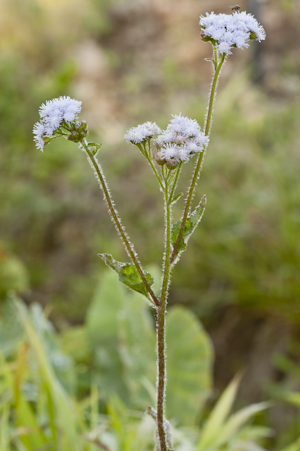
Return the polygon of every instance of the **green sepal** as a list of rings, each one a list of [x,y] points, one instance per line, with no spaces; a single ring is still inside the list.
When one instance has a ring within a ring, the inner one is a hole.
[[[98,144],[93,142],[89,142],[88,145],[89,149],[93,156],[96,156],[98,152],[102,146],[102,143]]]
[[[148,298],[148,290],[139,273],[134,264],[128,263],[124,263],[114,260],[110,254],[98,254],[108,266],[114,270],[118,275],[121,282],[133,290],[137,292],[142,294]],[[152,277],[148,272],[144,272],[146,279],[150,286],[155,282]]]
[[[251,31],[250,32],[250,37],[249,35],[250,40],[257,40],[257,36],[255,32]]]
[[[201,199],[200,203],[195,209],[188,217],[186,221],[180,241],[175,256],[174,260],[175,262],[180,253],[186,249],[187,243],[190,237],[194,231],[201,220],[204,213],[205,208],[206,204],[206,194]],[[171,233],[171,243],[174,249],[177,239],[181,226],[181,220],[173,225]]]

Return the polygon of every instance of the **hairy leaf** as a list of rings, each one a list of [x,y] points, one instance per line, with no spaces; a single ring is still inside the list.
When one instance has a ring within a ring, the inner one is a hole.
[[[119,276],[119,280],[133,290],[138,292],[142,294],[148,298],[148,290],[139,273],[134,264],[129,263],[125,263],[119,262],[113,259],[113,257],[109,254],[98,254],[110,268],[117,272]],[[152,277],[149,273],[145,272],[145,276],[150,286],[152,285],[154,281]]]
[[[172,198],[169,202],[169,205],[172,204],[176,203],[179,198],[184,194],[182,193],[180,193],[178,194]]]
[[[93,156],[96,156],[98,152],[102,146],[102,142],[101,144],[98,144],[93,142],[89,142],[88,145],[89,149]]]
[[[181,238],[178,247],[176,251],[175,261],[179,254],[186,249],[187,243],[190,237],[194,231],[201,220],[204,213],[206,202],[206,194],[201,199],[199,204],[190,216],[189,215],[185,224]],[[181,226],[182,221],[180,220],[173,225],[171,233],[171,243],[174,249],[178,237]]]

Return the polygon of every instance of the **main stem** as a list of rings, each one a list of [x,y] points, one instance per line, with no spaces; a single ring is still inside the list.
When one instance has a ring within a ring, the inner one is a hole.
[[[123,227],[118,216],[118,214],[113,202],[107,185],[99,163],[89,149],[88,145],[84,139],[81,143],[95,171],[99,181],[101,187],[109,210],[111,214],[112,219],[115,224],[118,231],[124,244],[126,250],[128,254],[132,260],[138,271],[156,307],[160,306],[160,302],[159,300],[151,288],[145,276],[144,272],[138,259],[133,245],[129,240]]]
[[[196,185],[198,179],[200,174],[205,153],[206,149],[199,155],[195,168],[192,180],[189,189],[183,216],[181,221],[181,225],[175,245],[170,259],[170,263],[173,264],[177,253],[178,248],[188,216]],[[225,59],[225,55],[223,55],[218,65],[216,60],[215,65],[215,69],[209,100],[208,110],[206,118],[205,129],[205,135],[209,136],[210,132],[212,117],[213,107],[217,85],[220,72]],[[216,52],[214,52],[216,58]]]
[[[165,243],[165,250],[163,270],[163,277],[161,291],[160,305],[157,310],[157,344],[158,364],[157,387],[157,428],[161,451],[169,451],[167,450],[164,426],[164,405],[165,395],[166,373],[166,351],[165,346],[166,311],[168,290],[170,279],[171,267],[170,263],[171,239],[171,206],[169,205],[168,186],[166,182],[165,193]]]

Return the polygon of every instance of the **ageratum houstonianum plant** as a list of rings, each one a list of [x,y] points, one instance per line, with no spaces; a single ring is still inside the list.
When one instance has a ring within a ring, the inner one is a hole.
[[[166,359],[165,336],[167,313],[167,303],[171,271],[186,247],[188,240],[199,223],[203,215],[206,203],[205,194],[192,211],[192,203],[209,141],[213,108],[218,80],[223,64],[234,48],[242,49],[249,46],[249,41],[254,40],[260,41],[265,39],[264,29],[253,16],[244,12],[235,12],[231,15],[211,13],[200,17],[201,36],[203,41],[212,43],[213,56],[210,60],[213,66],[213,77],[209,96],[208,107],[203,130],[195,120],[179,115],[174,115],[165,130],[161,130],[156,123],[148,122],[132,128],[125,134],[125,140],[138,148],[149,163],[156,178],[164,199],[165,239],[162,266],[162,277],[160,294],[156,295],[152,288],[153,280],[152,276],[144,270],[137,253],[122,224],[97,157],[101,145],[87,141],[88,128],[85,121],[79,121],[78,116],[81,110],[81,102],[67,97],[62,97],[48,101],[40,107],[40,122],[36,123],[33,130],[36,147],[43,151],[45,145],[55,138],[62,137],[79,144],[80,149],[84,150],[102,190],[110,214],[130,259],[129,263],[117,262],[110,254],[99,254],[106,264],[118,273],[120,281],[132,289],[144,295],[156,312],[157,323],[156,327],[157,337],[157,408],[148,407],[147,412],[155,419],[157,426],[156,451],[169,451],[173,450],[169,421],[164,418],[164,409],[166,385]],[[177,184],[183,165],[193,158],[195,161],[194,170],[185,200],[181,219],[173,224],[172,220],[172,207],[181,195],[176,192]]]

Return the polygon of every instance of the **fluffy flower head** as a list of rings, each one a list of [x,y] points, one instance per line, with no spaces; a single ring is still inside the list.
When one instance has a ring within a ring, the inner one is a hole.
[[[180,115],[174,115],[167,127],[167,129],[160,134],[155,141],[155,144],[158,150],[156,156],[156,160],[161,164],[165,163],[170,166],[175,167],[180,163],[187,161],[192,156],[196,153],[202,152],[204,148],[208,143],[208,137],[202,132],[200,127],[196,120],[189,119]]]
[[[202,39],[206,41],[210,41],[215,44],[219,53],[230,54],[233,47],[243,48],[249,46],[248,41],[254,39],[260,41],[265,39],[265,33],[264,29],[252,15],[244,12],[235,12],[232,14],[224,14],[206,13],[206,16],[200,16],[200,22]]]
[[[161,130],[157,125],[156,123],[147,121],[143,124],[141,124],[136,127],[131,128],[124,136],[124,138],[127,142],[128,143],[139,144],[155,136],[159,133],[161,132]]]
[[[37,148],[42,151],[46,143],[48,142],[55,132],[65,122],[68,128],[68,124],[74,123],[77,118],[80,111],[82,103],[67,96],[64,96],[47,101],[40,106],[39,113],[41,121],[36,123],[33,128],[34,140]]]

